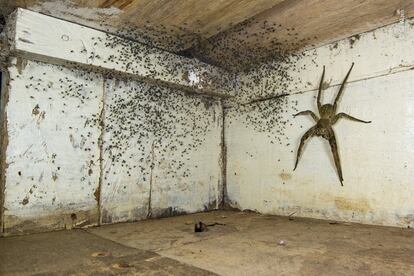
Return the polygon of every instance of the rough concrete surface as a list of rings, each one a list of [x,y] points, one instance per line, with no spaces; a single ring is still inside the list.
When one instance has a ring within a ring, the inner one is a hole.
[[[86,232],[82,230],[68,230],[64,231],[12,237],[0,239],[0,275],[120,275],[204,275],[214,275],[211,273],[179,262],[152,252],[131,248]]]
[[[270,216],[253,213],[226,211],[217,211],[167,218],[150,220],[133,223],[123,223],[80,230],[65,231],[5,238],[0,239],[0,275],[63,274],[67,275],[118,274],[141,275],[207,275],[215,273],[221,275],[414,275],[414,231],[409,229],[375,226],[291,217]],[[200,221],[216,226],[207,226],[207,231],[200,233],[194,233],[194,223]]]

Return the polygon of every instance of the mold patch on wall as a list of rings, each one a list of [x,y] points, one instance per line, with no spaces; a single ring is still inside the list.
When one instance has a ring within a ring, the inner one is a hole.
[[[210,209],[219,196],[218,186],[221,170],[219,166],[222,119],[222,109],[219,101],[194,95],[189,95],[181,91],[164,88],[138,81],[122,81],[114,79],[106,81],[105,90],[105,131],[103,139],[103,175],[101,192],[102,206],[102,223],[136,220]]]

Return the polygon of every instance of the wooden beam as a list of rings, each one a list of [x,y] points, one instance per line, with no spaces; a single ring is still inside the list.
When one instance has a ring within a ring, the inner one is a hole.
[[[410,0],[349,0],[345,1],[331,0],[288,0],[281,3],[259,14],[248,21],[225,32],[219,34],[194,51],[196,56],[206,60],[210,63],[229,68],[248,68],[261,62],[265,62],[273,58],[277,58],[284,54],[309,49],[371,30],[414,16],[414,1]]]
[[[284,0],[216,0],[212,1],[192,0],[179,1],[163,0],[64,0],[57,1],[53,0],[0,0],[0,14],[7,14],[19,7],[80,24],[100,30],[108,31],[115,34],[122,33],[123,36],[173,52],[178,52],[192,47],[198,44],[200,40],[206,39],[274,6]]]
[[[126,22],[130,25],[141,26],[145,25],[147,20],[151,24],[159,27],[163,26],[181,28],[188,34],[198,34],[203,38],[208,38],[257,14],[270,8],[284,0],[221,0],[209,1],[191,0],[179,1],[161,0],[157,1],[149,0],[132,1],[128,0],[120,1],[95,0],[87,2],[93,2],[92,6],[103,8],[117,7],[124,12],[120,17],[120,22]]]
[[[108,74],[121,75],[125,77],[141,79],[153,82],[159,82],[169,86],[178,87],[192,92],[219,97],[231,97],[233,93],[233,82],[234,78],[225,71],[216,67],[205,64],[196,60],[183,57],[158,49],[100,31],[37,13],[19,8],[14,16],[14,22],[15,30],[10,39],[12,53],[31,59],[56,64],[61,64],[84,68]]]

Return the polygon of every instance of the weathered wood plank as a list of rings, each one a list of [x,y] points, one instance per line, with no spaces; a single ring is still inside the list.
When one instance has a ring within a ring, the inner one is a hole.
[[[211,38],[199,48],[195,50],[195,54],[204,60],[207,60],[214,64],[228,68],[249,68],[256,64],[279,56],[289,52],[301,51],[319,46],[360,33],[368,31],[414,16],[414,2],[410,0],[350,0],[346,1],[330,0],[294,0],[292,1],[285,1],[261,13],[240,25],[219,34]]]
[[[159,1],[145,0],[134,1],[128,5],[122,5],[124,1],[116,1],[98,0],[91,6],[107,7],[116,7],[121,9],[125,12],[120,16],[120,21],[124,23],[132,24],[136,26],[142,26],[149,22],[156,27],[166,26],[181,27],[185,32],[199,35],[203,38],[207,38],[231,27],[261,12],[274,6],[284,0],[225,0],[203,1],[195,0],[175,1],[163,0]]]
[[[6,14],[19,7],[49,15],[104,31],[108,29],[114,33],[121,33],[127,37],[137,39],[141,38],[151,44],[166,50],[175,52],[187,49],[197,44],[201,39],[205,39],[231,27],[279,3],[284,0],[216,0],[212,1],[192,0],[179,1],[161,0],[156,1],[150,0],[62,0],[58,1],[48,0],[0,0],[1,12]]]
[[[128,77],[143,79],[153,82],[157,82],[172,86],[179,87],[188,91],[222,97],[231,97],[233,92],[232,88],[233,78],[223,70],[194,60],[182,57],[151,47],[79,25],[19,8],[15,16],[15,33],[11,41],[11,48],[15,53],[31,59],[45,61],[51,63],[66,64],[87,67],[92,70],[124,75]]]

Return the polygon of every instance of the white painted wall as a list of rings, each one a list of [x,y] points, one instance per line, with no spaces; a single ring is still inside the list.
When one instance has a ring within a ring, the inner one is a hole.
[[[407,22],[385,27],[362,35],[352,43],[347,39],[309,51],[298,57],[293,58],[282,69],[270,71],[258,71],[240,77],[245,83],[237,102],[233,102],[226,112],[225,134],[227,147],[227,195],[233,206],[243,209],[252,209],[266,214],[288,215],[293,213],[297,216],[396,226],[414,226],[414,171],[413,167],[414,161],[414,71],[410,70],[414,65],[414,28]],[[373,120],[372,124],[363,124],[342,120],[335,125],[344,177],[344,188],[339,183],[328,143],[319,137],[312,138],[305,148],[297,170],[292,172],[301,135],[315,123],[307,116],[292,118],[293,114],[306,109],[316,111],[316,89],[322,73],[322,64],[327,66],[325,79],[329,87],[325,92],[324,103],[330,102],[338,90],[338,86],[352,62],[356,62],[340,102],[338,112],[345,112],[365,120]],[[285,93],[291,95],[244,105],[240,103]],[[254,77],[259,77],[260,81],[252,82]]]
[[[105,90],[105,130],[103,152],[104,162],[102,187],[101,192],[102,202],[101,206],[103,223],[137,220],[149,217],[167,216],[180,213],[208,210],[218,207],[221,183],[220,152],[221,154],[222,109],[219,101],[186,94],[182,92],[134,81],[114,81],[108,81]]]
[[[95,225],[99,222],[110,223],[166,216],[182,213],[216,209],[221,199],[221,142],[223,115],[220,101],[137,81],[105,80],[101,75],[73,69],[15,58],[8,70],[10,74],[9,97],[6,108],[7,120],[6,172],[5,191],[4,234],[30,232]],[[99,145],[102,136],[103,142],[102,149]]]
[[[398,226],[414,226],[413,187],[410,182],[413,177],[413,102],[414,56],[412,52],[414,41],[414,26],[407,22],[390,26],[315,49],[287,59],[286,63],[265,65],[260,69],[239,76],[240,84],[236,100],[228,101],[225,122],[225,135],[227,147],[227,195],[231,205],[244,209],[253,209],[264,213],[302,216]],[[60,66],[14,58],[10,68],[9,100],[6,107],[7,133],[4,229],[6,233],[56,229],[133,220],[216,208],[221,200],[221,141],[223,116],[220,102],[135,80],[104,80],[101,76],[78,69],[66,69]],[[367,125],[342,121],[335,126],[344,174],[344,187],[340,186],[327,143],[315,137],[308,143],[296,172],[292,173],[297,148],[301,135],[314,123],[307,117],[291,118],[298,111],[307,109],[316,110],[315,98],[322,65],[327,65],[325,101],[331,100],[352,61],[356,64],[338,109],[374,123]],[[289,94],[289,96],[253,102],[270,96]],[[25,46],[25,50],[32,59],[30,48]],[[99,147],[101,137],[104,145]]]
[[[13,232],[40,231],[44,229],[53,229],[70,228],[76,226],[96,224],[98,210],[93,192],[98,188],[99,172],[99,150],[97,141],[100,134],[99,125],[97,121],[101,107],[103,79],[94,74],[36,62],[14,59],[8,70],[10,75],[9,98],[6,108],[7,130],[6,135],[8,142],[6,153],[4,229],[6,233]]]
[[[247,102],[276,95],[292,94],[312,91],[318,86],[323,64],[327,70],[325,79],[330,87],[341,83],[351,63],[355,61],[355,66],[348,80],[350,82],[386,75],[395,72],[404,71],[414,67],[414,57],[412,50],[414,43],[414,21],[407,20],[404,24],[397,23],[330,44],[290,56],[284,57],[285,62],[264,64],[259,68],[252,70],[248,73],[240,74],[239,79],[241,84],[238,88],[237,101],[232,102]]]
[[[63,64],[78,67],[87,68],[129,78],[142,79],[152,82],[156,81],[170,86],[177,87],[196,93],[213,95],[219,97],[233,97],[234,77],[223,69],[200,62],[196,59],[191,59],[180,56],[133,41],[73,23],[24,9],[18,8],[9,21],[8,25],[13,25],[13,30],[8,35],[11,51],[16,55],[20,55],[30,59],[56,64]]]
[[[9,49],[12,62],[8,68],[10,83],[7,88],[9,96],[5,108],[7,127],[2,134],[8,142],[3,147],[5,159],[4,200],[4,214],[1,222],[3,234],[23,233],[143,219],[214,209],[222,202],[222,153],[223,111],[221,101],[201,94],[229,97],[234,80],[221,69],[116,37],[94,30],[43,15],[19,9],[8,26]]]

